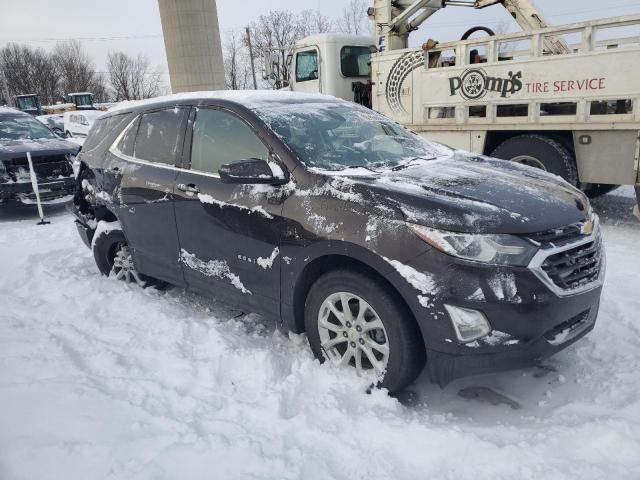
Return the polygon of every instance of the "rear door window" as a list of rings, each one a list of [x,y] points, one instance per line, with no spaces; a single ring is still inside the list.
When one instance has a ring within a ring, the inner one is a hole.
[[[132,156],[135,158],[155,163],[174,165],[177,157],[182,152],[183,132],[188,109],[177,107],[164,110],[146,113],[141,115]]]
[[[117,146],[117,150],[123,154],[132,157],[133,155],[135,140],[140,120],[140,117],[137,117],[129,126],[120,140]]]
[[[245,122],[231,113],[215,109],[199,109],[197,113],[193,133],[191,153],[191,170],[216,174],[222,165],[235,161],[253,158],[269,160],[269,150]]]
[[[110,134],[119,126],[122,128],[121,124],[126,118],[128,114],[122,114],[98,119],[93,125],[86,140],[83,145],[82,150],[86,152],[92,151],[100,145],[103,144],[106,139],[113,138]]]

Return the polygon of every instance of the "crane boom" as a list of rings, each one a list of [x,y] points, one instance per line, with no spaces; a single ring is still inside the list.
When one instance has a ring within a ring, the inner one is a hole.
[[[379,50],[393,50],[407,48],[409,35],[412,31],[417,30],[420,25],[439,10],[448,6],[456,6],[480,9],[499,4],[505,8],[524,31],[530,31],[545,28],[549,26],[540,12],[531,0],[374,0],[373,16],[377,33],[379,37]],[[555,53],[567,53],[571,50],[563,40],[553,37],[546,37],[544,41],[545,50]]]

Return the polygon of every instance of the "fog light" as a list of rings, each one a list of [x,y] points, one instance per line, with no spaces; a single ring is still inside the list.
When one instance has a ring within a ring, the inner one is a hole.
[[[464,343],[471,342],[489,334],[492,330],[490,325],[483,313],[473,309],[464,308],[444,305],[448,312],[457,336],[458,340]]]

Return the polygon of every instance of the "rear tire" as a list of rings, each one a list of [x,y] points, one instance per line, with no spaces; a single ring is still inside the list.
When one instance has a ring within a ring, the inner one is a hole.
[[[425,364],[425,353],[422,335],[408,310],[387,287],[363,274],[349,270],[335,270],[322,275],[311,287],[305,303],[305,325],[310,346],[316,358],[323,362],[329,359],[358,370],[356,355],[360,357],[360,373],[371,377],[373,382],[395,393],[405,388],[419,375]],[[336,300],[346,293],[349,312],[345,317],[342,313],[342,300]],[[375,363],[381,367],[386,366],[379,371],[374,367],[374,362],[369,360],[371,353],[375,354]],[[348,362],[344,362],[350,347],[352,352]],[[327,307],[331,301],[338,312]],[[374,328],[374,324],[379,325],[377,316],[383,327]],[[386,362],[383,352],[386,346],[387,353]],[[324,326],[328,321],[330,326],[328,331]]]
[[[522,135],[510,138],[502,143],[491,153],[491,157],[512,161],[539,168],[560,176],[575,187],[578,183],[578,174],[575,159],[569,150],[559,142],[550,137],[534,134]]]
[[[158,281],[136,271],[133,262],[126,238],[123,232],[119,229],[115,229],[102,233],[92,241],[92,249],[97,267],[102,275],[113,277],[119,280],[123,280],[128,283],[132,283],[144,288],[151,286],[161,287],[165,285],[163,282]]]

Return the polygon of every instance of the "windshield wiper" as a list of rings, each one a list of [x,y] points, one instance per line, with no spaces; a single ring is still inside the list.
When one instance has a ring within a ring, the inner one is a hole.
[[[405,162],[399,164],[391,168],[392,171],[397,171],[405,169],[409,167],[413,164],[418,160],[423,160],[430,161],[428,160],[433,160],[437,157],[427,157],[417,156]]]

